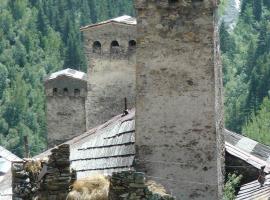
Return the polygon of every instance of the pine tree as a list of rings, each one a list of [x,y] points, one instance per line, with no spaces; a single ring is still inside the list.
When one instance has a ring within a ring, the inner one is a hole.
[[[253,12],[254,16],[257,21],[260,21],[262,16],[262,0],[253,0]]]

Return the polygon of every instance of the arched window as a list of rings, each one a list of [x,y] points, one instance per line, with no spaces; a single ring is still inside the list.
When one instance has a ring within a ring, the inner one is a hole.
[[[63,91],[64,95],[68,95],[68,88],[64,88]]]
[[[129,50],[135,50],[136,48],[136,41],[134,40],[130,40],[129,43]]]
[[[79,96],[80,94],[80,90],[78,89],[74,89],[74,96]]]
[[[57,88],[53,88],[53,95],[57,95],[58,89]]]
[[[93,49],[93,53],[101,53],[101,43],[99,41],[95,41],[93,44],[92,49]]]
[[[111,42],[111,53],[119,53],[120,49],[120,45],[119,45],[118,41],[115,40]]]
[[[178,0],[168,0],[169,5],[178,3],[180,1]]]

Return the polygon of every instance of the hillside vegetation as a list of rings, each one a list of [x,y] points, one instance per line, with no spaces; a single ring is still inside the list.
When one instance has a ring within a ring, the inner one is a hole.
[[[270,77],[270,0],[243,0],[241,12],[235,29],[230,34],[226,29],[224,23],[221,25],[220,30],[221,45],[223,65],[225,92],[225,102],[226,124],[227,128],[246,135],[260,142],[270,145],[270,136],[269,132],[270,124],[270,100],[269,102]]]
[[[19,156],[23,156],[23,136],[28,134],[30,147],[31,155],[37,154],[46,148],[46,125],[43,80],[46,75],[57,70],[68,67],[85,71],[86,69],[86,60],[83,53],[82,38],[79,30],[80,26],[104,20],[124,14],[134,15],[132,0],[117,1],[113,0],[1,0],[0,7],[0,116],[0,145],[4,146]]]

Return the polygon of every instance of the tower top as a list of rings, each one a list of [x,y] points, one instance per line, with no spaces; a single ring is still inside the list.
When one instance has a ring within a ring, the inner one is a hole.
[[[137,23],[136,18],[126,15],[125,15],[115,18],[100,22],[95,24],[91,24],[80,28],[81,31],[84,31],[91,28],[103,25],[114,23],[114,24],[131,25],[136,26]]]
[[[67,69],[61,70],[51,74],[47,77],[45,78],[45,82],[47,82],[51,80],[60,78],[61,77],[67,77],[75,79],[79,79],[82,80],[87,81],[87,77],[86,73],[72,69],[68,68]]]

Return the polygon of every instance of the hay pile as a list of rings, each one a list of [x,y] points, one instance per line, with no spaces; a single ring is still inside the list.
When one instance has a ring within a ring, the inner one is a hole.
[[[68,200],[108,200],[109,181],[108,180],[105,176],[97,174],[85,179],[75,181],[72,187],[72,191],[68,194],[67,199]]]
[[[159,184],[154,181],[150,180],[149,179],[146,183],[148,190],[155,194],[159,194],[161,196],[166,196],[168,195],[165,188],[160,184]]]

